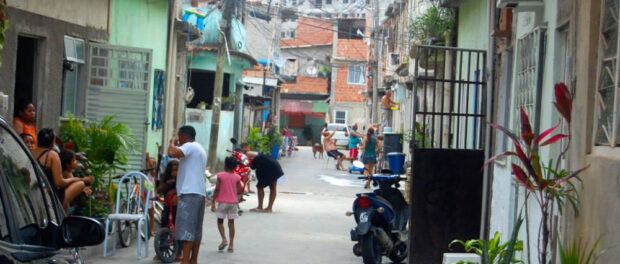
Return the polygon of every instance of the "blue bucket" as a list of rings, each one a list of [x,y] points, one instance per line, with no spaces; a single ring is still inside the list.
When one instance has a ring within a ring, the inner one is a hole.
[[[387,154],[389,165],[389,169],[395,174],[404,174],[404,166],[405,156],[407,156],[403,153],[397,152],[392,152]]]
[[[279,153],[280,147],[278,144],[277,146],[273,146],[271,154],[271,157],[275,160],[277,160]]]

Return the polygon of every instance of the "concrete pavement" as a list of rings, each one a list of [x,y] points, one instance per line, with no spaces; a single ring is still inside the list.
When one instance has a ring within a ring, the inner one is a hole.
[[[217,247],[220,242],[220,237],[217,230],[215,214],[207,210],[204,223],[203,243],[199,255],[199,263],[283,263],[305,263],[309,264],[328,263],[362,263],[362,259],[354,256],[352,252],[353,245],[349,237],[349,230],[355,223],[353,218],[344,216],[346,211],[350,210],[355,193],[363,191],[363,181],[355,179],[359,174],[351,175],[345,172],[336,171],[334,161],[330,160],[328,168],[325,168],[325,159],[314,159],[310,148],[302,147],[292,158],[282,157],[280,162],[286,175],[286,181],[278,187],[278,193],[273,214],[247,212],[257,206],[256,195],[246,197],[247,201],[240,205],[245,212],[236,222],[235,253],[218,252]],[[148,258],[136,259],[135,239],[132,247],[118,250],[116,255],[107,258],[91,257],[87,263],[105,264],[130,263],[154,263],[153,239],[149,241],[150,250]]]

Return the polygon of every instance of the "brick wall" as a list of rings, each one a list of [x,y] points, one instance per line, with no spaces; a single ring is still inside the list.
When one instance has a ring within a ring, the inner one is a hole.
[[[327,89],[328,85],[328,78],[324,77],[314,77],[298,76],[295,83],[286,83],[282,84],[282,93],[307,93],[326,94],[328,93]]]
[[[364,97],[359,93],[364,90],[367,84],[357,85],[352,85],[348,84],[348,65],[343,63],[342,66],[338,66],[336,73],[335,96],[335,102],[364,102]],[[368,79],[365,81],[368,82]]]
[[[339,38],[337,42],[337,49],[336,58],[343,58],[359,60],[367,60],[368,53],[367,46],[362,39],[343,39]]]
[[[316,18],[303,17],[299,16],[297,23],[297,26],[295,34],[296,39],[282,39],[280,42],[281,47],[293,47],[297,46],[320,45],[327,45],[332,44],[333,40],[333,27],[331,23],[325,20],[316,19]]]

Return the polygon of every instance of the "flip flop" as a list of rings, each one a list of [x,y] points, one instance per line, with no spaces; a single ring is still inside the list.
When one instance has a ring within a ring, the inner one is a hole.
[[[232,248],[228,248],[228,250],[226,250],[230,253],[233,253],[234,251],[234,249]]]
[[[224,242],[223,242],[218,246],[218,250],[221,251],[228,246],[228,242],[226,241]]]
[[[252,208],[254,209],[250,209],[250,212],[263,212],[264,210],[265,209]]]

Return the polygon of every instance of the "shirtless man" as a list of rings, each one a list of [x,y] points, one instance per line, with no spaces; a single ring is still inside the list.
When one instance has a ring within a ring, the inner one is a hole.
[[[337,160],[337,163],[336,168],[339,170],[345,170],[345,169],[342,163],[343,159],[345,159],[345,155],[341,152],[337,150],[336,143],[330,139],[335,135],[336,131],[335,129],[330,135],[327,131],[324,135],[324,139],[323,143],[324,149],[327,153],[328,157],[332,157]]]
[[[382,127],[392,127],[392,107],[397,104],[397,103],[392,100],[392,92],[391,90],[387,90],[385,95],[381,98],[383,116],[382,114]]]

